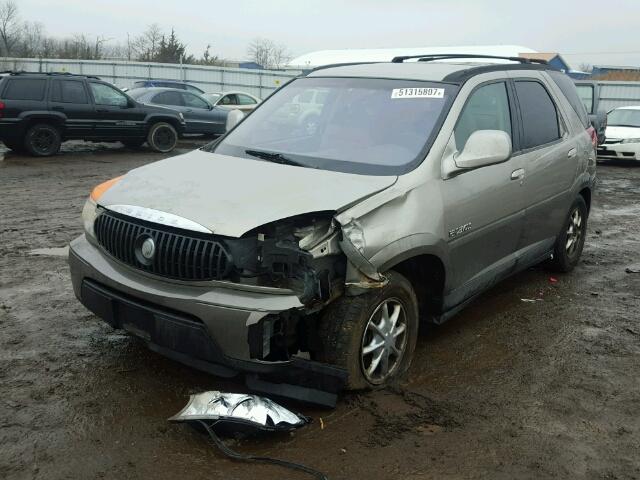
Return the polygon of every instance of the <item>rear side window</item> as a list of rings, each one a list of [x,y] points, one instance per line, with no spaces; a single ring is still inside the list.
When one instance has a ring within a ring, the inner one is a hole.
[[[571,79],[561,72],[549,71],[549,74],[571,105],[574,111],[575,111],[584,127],[589,128],[590,124],[587,112],[578,92],[574,83]]]
[[[27,100],[36,101],[43,100],[46,84],[46,79],[33,79],[23,78],[21,79],[11,79],[9,80],[2,96],[3,99],[10,100]]]
[[[50,97],[52,102],[83,104],[88,104],[89,102],[87,94],[82,81],[61,80],[63,81],[53,81]]]
[[[246,95],[238,94],[240,95],[237,95],[239,102],[240,105],[253,105],[257,103],[254,99]]]
[[[183,101],[182,96],[180,92],[172,91],[168,91],[157,94],[153,99],[153,103],[162,105],[179,106],[183,106]]]
[[[505,82],[503,82],[485,85],[479,88],[472,93],[467,102],[455,128],[454,133],[457,150],[462,151],[468,139],[474,131],[483,130],[500,130],[505,132],[511,136],[512,132],[510,110],[508,96]]]
[[[518,99],[521,109],[522,119],[523,135],[521,149],[527,149],[550,143],[560,138],[559,120],[555,105],[548,93],[541,83],[534,81],[516,81],[515,86]]]

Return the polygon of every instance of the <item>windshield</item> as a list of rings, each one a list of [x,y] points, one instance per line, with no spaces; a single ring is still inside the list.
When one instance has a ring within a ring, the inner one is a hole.
[[[640,110],[626,109],[617,109],[610,112],[607,116],[607,126],[613,126],[640,127]]]
[[[314,168],[375,175],[401,174],[412,169],[424,158],[457,91],[457,87],[441,83],[367,78],[306,78],[296,80],[275,93],[214,147],[214,152],[233,156],[283,162]]]
[[[203,96],[203,97],[212,103],[216,104],[215,103],[221,96],[221,94],[213,93],[206,93],[201,95]]]

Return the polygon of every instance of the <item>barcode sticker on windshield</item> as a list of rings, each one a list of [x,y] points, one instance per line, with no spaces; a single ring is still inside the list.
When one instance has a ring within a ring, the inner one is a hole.
[[[409,98],[444,98],[444,88],[399,88],[392,90],[391,99]]]

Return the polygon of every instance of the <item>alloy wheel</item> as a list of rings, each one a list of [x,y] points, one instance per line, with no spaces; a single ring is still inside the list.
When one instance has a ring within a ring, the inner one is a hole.
[[[568,255],[572,256],[575,252],[582,239],[583,233],[583,222],[582,215],[579,209],[575,208],[571,214],[566,236],[566,250]]]
[[[402,303],[397,298],[390,298],[383,301],[375,310],[369,319],[364,331],[361,345],[360,358],[363,374],[370,383],[377,385],[384,383],[397,369],[401,362],[407,346],[407,321],[405,309]]]

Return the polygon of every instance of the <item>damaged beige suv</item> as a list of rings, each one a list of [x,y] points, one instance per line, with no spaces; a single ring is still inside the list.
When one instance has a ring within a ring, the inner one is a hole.
[[[595,154],[588,117],[569,78],[545,64],[507,58],[494,63],[440,56],[415,58],[401,57],[387,63],[338,65],[315,70],[283,86],[220,140],[193,152],[147,165],[95,188],[83,211],[85,233],[71,243],[69,260],[75,292],[81,302],[107,322],[144,340],[151,349],[200,369],[228,377],[243,371],[252,389],[329,403],[339,389],[385,386],[408,370],[416,343],[420,319],[441,324],[480,293],[513,273],[549,259],[561,271],[570,271],[581,256],[595,175]],[[309,91],[321,94],[313,127],[296,117],[292,102]]]

